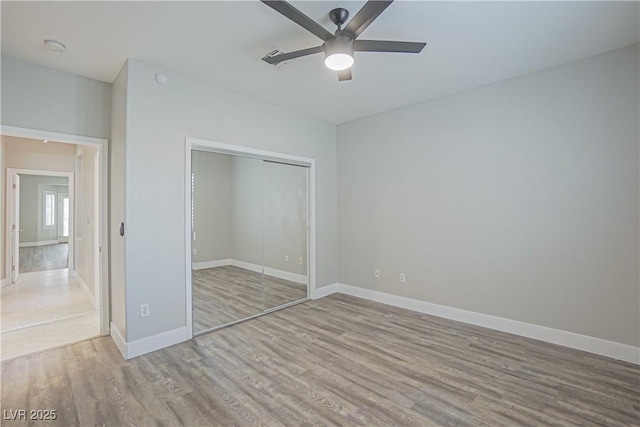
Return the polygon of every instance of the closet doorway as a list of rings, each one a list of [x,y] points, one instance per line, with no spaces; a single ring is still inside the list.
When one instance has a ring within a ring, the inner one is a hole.
[[[308,300],[315,285],[314,275],[313,200],[313,160],[187,138],[187,145],[187,280],[187,322],[195,336]]]

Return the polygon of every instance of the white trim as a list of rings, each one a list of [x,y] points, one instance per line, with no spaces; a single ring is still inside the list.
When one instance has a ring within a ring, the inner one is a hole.
[[[110,335],[112,339],[118,348],[125,359],[128,359],[127,354],[127,347],[126,342],[117,328],[112,321],[110,324]]]
[[[232,259],[229,261],[231,261],[230,265],[240,268],[258,273],[262,273],[263,269],[262,265],[255,264],[239,260]]]
[[[191,174],[192,170],[191,157],[193,149],[229,154],[287,163],[308,167],[309,186],[308,184],[308,222],[308,251],[307,255],[308,265],[308,277],[307,298],[315,293],[316,279],[316,210],[315,159],[268,151],[237,145],[204,140],[190,137],[185,137],[185,249],[185,271],[186,287],[185,291],[186,307],[186,323],[189,337],[193,336],[192,325],[192,235],[191,212]]]
[[[390,305],[436,316],[539,340],[600,355],[640,365],[640,348],[589,336],[499,317],[431,303],[349,285],[338,284],[338,292]]]
[[[340,285],[339,283],[336,283],[322,287],[316,289],[314,293],[311,297],[313,299],[319,299],[330,295],[336,293],[340,292]]]
[[[53,142],[58,142],[82,145],[96,145],[105,143],[109,140],[99,138],[60,133],[55,132],[31,129],[2,125],[0,128],[0,132],[2,135],[16,137],[45,140],[46,139]]]
[[[6,278],[0,280],[0,288],[3,288],[10,285],[11,284],[10,279]]]
[[[185,147],[185,198],[184,202],[185,212],[185,230],[186,234],[185,243],[185,302],[186,306],[185,315],[185,319],[187,330],[188,337],[193,337],[193,325],[192,318],[193,314],[192,301],[192,247],[193,243],[192,206],[192,168],[191,164],[192,150],[191,143],[187,137]]]
[[[230,259],[221,259],[223,260],[218,260],[198,262],[194,262],[192,265],[192,269],[195,270],[200,270],[204,269],[213,268],[232,265],[231,264],[232,260]]]
[[[79,273],[76,270],[74,278],[82,290],[85,296],[89,301],[93,309],[96,310],[98,309],[98,306],[96,302],[96,297],[90,291],[88,286],[84,281]]]
[[[283,162],[300,166],[310,167],[315,163],[314,159],[282,153],[274,152],[237,145],[186,137],[186,143],[190,147],[189,152],[193,149],[201,149],[207,151],[232,155],[240,155],[246,157],[256,158],[262,160],[267,160],[279,162]]]
[[[192,270],[198,270],[228,266],[234,266],[259,273],[263,273],[263,266],[233,259],[223,259],[219,260],[196,262],[192,263]],[[264,267],[264,274],[267,275],[298,283],[304,284],[308,284],[307,276],[282,270],[266,267]]]
[[[268,267],[264,267],[264,275],[271,276],[289,281],[298,283],[306,285],[308,284],[308,280],[307,276],[300,274],[289,272]]]
[[[75,174],[72,172],[66,172],[43,170],[12,168],[7,167],[6,171],[7,180],[5,194],[7,195],[5,207],[7,219],[13,218],[13,202],[12,197],[9,197],[12,191],[13,176],[22,174],[27,175],[67,177],[68,181],[68,187],[73,188],[75,180]],[[75,266],[74,262],[75,246],[73,241],[69,241],[69,263],[68,267],[70,272],[74,270]],[[11,220],[7,220],[5,225],[6,247],[10,249],[12,244],[11,225]],[[72,208],[70,211],[70,232],[74,231],[75,219],[73,208],[75,201],[73,194],[69,194],[69,203]],[[10,252],[5,255],[5,263],[7,275],[11,276],[11,257]]]
[[[103,249],[99,254],[100,258],[100,281],[96,284],[100,291],[100,327],[102,335],[109,335],[110,319],[110,301],[108,252],[109,254],[108,225],[108,175],[109,168],[108,139],[85,136],[60,133],[55,132],[4,125],[0,125],[0,134],[8,136],[37,139],[88,146],[97,147],[100,154],[100,179],[100,244]],[[70,236],[75,236],[75,231],[71,223]],[[70,198],[70,202],[74,213],[75,207]],[[74,239],[70,239],[69,243],[71,249]],[[75,264],[70,257],[70,267]],[[74,272],[70,269],[70,277]],[[70,188],[75,188],[70,182]],[[9,275],[10,269],[5,270]],[[7,254],[2,254],[7,258]]]
[[[62,243],[58,240],[47,240],[47,241],[27,242],[25,242],[19,243],[19,247],[34,247],[52,245]]]
[[[179,328],[130,342],[126,342],[118,330],[112,322],[111,325],[111,335],[113,340],[125,359],[129,359],[180,343],[192,339],[188,334],[188,327],[183,327]]]

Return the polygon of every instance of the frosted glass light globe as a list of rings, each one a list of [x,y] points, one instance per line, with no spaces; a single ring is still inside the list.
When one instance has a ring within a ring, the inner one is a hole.
[[[345,70],[349,68],[353,65],[354,61],[353,57],[347,54],[343,53],[337,53],[330,55],[325,58],[325,64],[328,68],[332,70],[339,71]]]

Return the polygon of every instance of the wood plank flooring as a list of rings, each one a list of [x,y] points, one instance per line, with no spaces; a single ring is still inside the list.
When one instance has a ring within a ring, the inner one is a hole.
[[[346,296],[336,295],[305,303],[199,337],[189,341],[127,361],[122,358],[110,338],[101,338],[2,363],[2,410],[56,409],[58,419],[52,422],[23,422],[4,420],[3,426],[49,425],[72,426],[79,425],[134,426],[175,425],[198,426],[303,426],[343,425],[354,426],[396,425],[401,426],[636,426],[640,424],[640,367],[571,349]]]
[[[40,271],[64,269],[68,267],[68,243],[60,243],[51,245],[28,247],[23,247],[19,248],[19,272],[24,273]]]
[[[218,267],[193,271],[193,329],[196,333],[261,313],[266,309],[272,308],[295,301],[306,298],[307,294],[306,285],[266,275],[263,278],[262,274],[234,266]]]

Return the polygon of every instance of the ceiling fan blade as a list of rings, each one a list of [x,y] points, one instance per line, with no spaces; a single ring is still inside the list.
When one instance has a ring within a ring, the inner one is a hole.
[[[388,1],[368,1],[349,22],[346,27],[342,31],[342,33],[346,33],[350,35],[354,38],[358,37],[393,1],[393,0]]]
[[[278,1],[260,0],[265,4],[304,28],[324,41],[334,36],[321,25],[317,23],[300,11],[286,1]]]
[[[284,61],[318,53],[323,52],[325,48],[322,46],[315,47],[286,53],[279,54],[274,56],[267,56],[261,59],[272,65],[274,65]]]
[[[352,78],[352,76],[351,69],[345,69],[347,70],[338,71],[338,80],[340,81],[344,81],[351,80]]]
[[[354,40],[354,51],[363,52],[385,52],[408,53],[420,53],[426,45],[426,43],[420,42],[389,41],[368,40]]]

